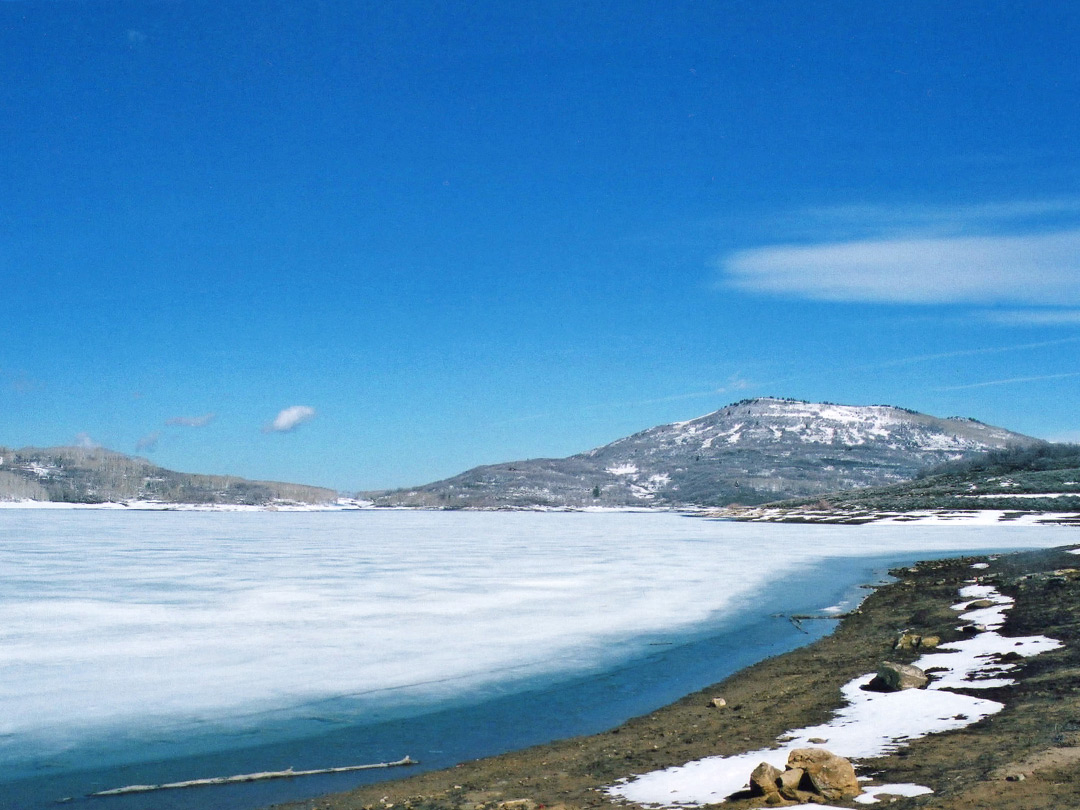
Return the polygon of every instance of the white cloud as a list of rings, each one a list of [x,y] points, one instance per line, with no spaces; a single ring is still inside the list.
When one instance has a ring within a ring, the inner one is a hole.
[[[316,414],[315,409],[309,406],[297,405],[282,409],[274,419],[263,431],[268,432],[287,432],[312,419]]]
[[[167,420],[165,424],[170,426],[203,427],[207,425],[214,420],[216,414],[212,413],[208,413],[203,415],[194,417],[182,416],[174,417]]]
[[[798,246],[772,246],[738,252],[720,263],[728,285],[744,290],[822,300],[928,304],[1013,302],[1028,304],[1080,305],[1080,229],[1020,236],[921,237],[876,239]]]
[[[1022,309],[1020,310],[994,311],[986,314],[988,320],[1007,325],[1032,326],[1069,326],[1080,325],[1080,309]]]
[[[96,449],[100,448],[100,444],[95,441],[86,432],[79,432],[75,438],[75,446],[84,449]]]

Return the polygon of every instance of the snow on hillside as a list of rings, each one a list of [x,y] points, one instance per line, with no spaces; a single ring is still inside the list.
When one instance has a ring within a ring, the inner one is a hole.
[[[793,497],[817,496],[839,490],[895,483],[911,479],[920,469],[967,455],[1018,444],[1027,446],[1037,440],[969,419],[943,419],[891,406],[853,406],[764,398],[741,401],[695,419],[658,426],[566,459],[535,459],[475,468],[452,478],[404,492],[378,496],[381,505],[411,505],[450,508],[586,508],[602,506],[723,506],[732,503],[753,504]]]

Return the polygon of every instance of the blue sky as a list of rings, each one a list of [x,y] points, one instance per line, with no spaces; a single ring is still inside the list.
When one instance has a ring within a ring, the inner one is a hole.
[[[245,2],[0,2],[0,444],[46,446],[90,441],[177,469],[312,483],[348,490],[420,484],[485,462],[576,453],[652,425],[694,417],[744,397],[770,395],[855,404],[894,404],[942,416],[965,415],[1044,438],[1080,441],[1080,59],[1080,7],[1072,2],[622,2],[249,3]]]

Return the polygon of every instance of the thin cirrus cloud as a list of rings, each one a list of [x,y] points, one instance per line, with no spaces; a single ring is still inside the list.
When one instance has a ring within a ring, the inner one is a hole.
[[[264,432],[290,432],[300,425],[313,419],[316,414],[315,409],[309,406],[298,405],[288,407],[280,411],[272,422],[264,427]]]
[[[1080,371],[1063,373],[1033,376],[1016,377],[973,383],[936,388],[937,391],[953,391],[1013,384],[1072,378],[1080,377]]]
[[[792,246],[772,246],[742,251],[727,258],[721,265],[727,284],[743,290],[828,301],[927,304],[953,303],[982,304],[1005,302],[1032,305],[1080,305],[1080,229],[1055,232],[1018,236],[983,236],[869,239],[847,242]]]
[[[149,452],[155,450],[160,440],[160,432],[156,431],[138,439],[136,446],[136,452]]]
[[[994,311],[987,313],[985,317],[989,320],[999,324],[1018,326],[1069,326],[1080,325],[1080,309],[1036,309],[1024,310],[1016,310]]]
[[[213,413],[208,413],[200,416],[179,416],[168,419],[165,424],[169,426],[177,426],[199,428],[204,427],[212,422],[217,415]]]
[[[1005,304],[1058,307],[1059,312],[1018,311],[1004,317],[1015,323],[1071,324],[1080,298],[1080,198],[1057,198],[946,206],[910,206],[852,205],[810,209],[781,220],[772,244],[735,252],[718,260],[722,285],[747,291],[826,301],[916,304]]]

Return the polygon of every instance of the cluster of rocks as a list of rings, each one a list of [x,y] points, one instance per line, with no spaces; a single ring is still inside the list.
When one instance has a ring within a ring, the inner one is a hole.
[[[909,631],[905,631],[898,636],[893,646],[893,650],[904,650],[909,651],[935,649],[941,642],[940,636],[923,636]]]
[[[791,751],[783,771],[766,762],[762,763],[755,768],[750,777],[750,791],[753,796],[763,797],[766,806],[783,806],[795,803],[822,803],[859,795],[861,791],[852,763],[847,759],[821,748],[802,748]]]
[[[759,764],[750,775],[750,791],[752,796],[763,797],[765,806],[783,806],[795,803],[822,803],[856,796],[862,793],[852,763],[847,759],[822,748],[802,748],[791,751],[783,771],[766,762]],[[874,691],[892,692],[915,688],[925,688],[930,680],[923,670],[915,666],[884,661],[875,676],[865,688]],[[924,639],[906,632],[897,643],[899,649],[911,649],[937,646],[937,636]]]

